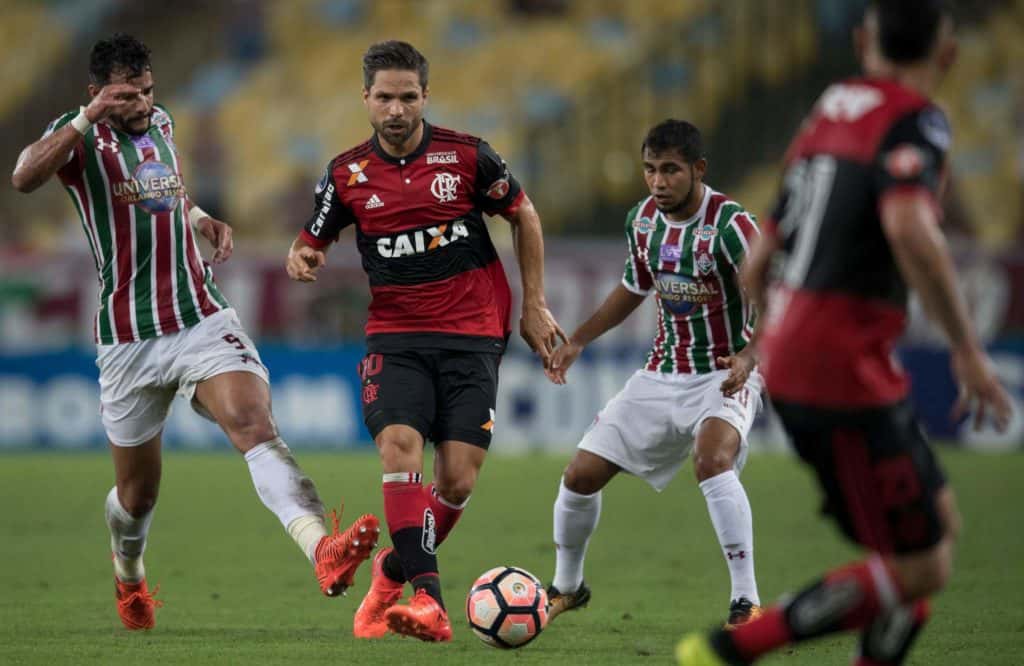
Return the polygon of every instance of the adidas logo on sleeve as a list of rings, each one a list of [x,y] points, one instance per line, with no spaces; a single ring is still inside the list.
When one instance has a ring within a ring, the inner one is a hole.
[[[373,209],[383,207],[384,203],[375,192],[364,205],[366,210]]]

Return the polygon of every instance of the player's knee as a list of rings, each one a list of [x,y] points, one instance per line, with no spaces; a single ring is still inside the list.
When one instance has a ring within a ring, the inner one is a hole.
[[[446,478],[442,479],[436,478],[434,484],[438,494],[448,503],[456,505],[460,505],[467,501],[472,493],[475,486],[476,474],[468,474],[458,478]]]
[[[699,452],[694,455],[694,471],[698,482],[702,482],[708,479],[733,469],[735,462],[734,457],[722,451],[711,451],[713,452],[701,453]]]
[[[591,495],[601,490],[604,484],[602,480],[595,474],[573,460],[566,469],[563,476],[563,483],[567,489],[575,493],[583,495]]]
[[[907,598],[913,600],[928,597],[938,593],[948,584],[953,572],[953,549],[951,540],[947,538],[926,552],[894,558],[894,566],[900,586]]]
[[[406,470],[418,469],[421,462],[423,444],[418,435],[412,430],[403,428],[397,429],[388,428],[377,437],[376,442],[385,469]]]
[[[220,421],[221,426],[237,446],[251,446],[274,439],[278,435],[268,406],[260,403],[243,403],[228,406],[224,411]]]

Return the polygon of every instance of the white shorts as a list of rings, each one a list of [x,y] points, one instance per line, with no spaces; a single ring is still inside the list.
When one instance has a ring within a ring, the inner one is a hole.
[[[692,448],[697,432],[705,420],[712,417],[721,419],[732,425],[740,435],[741,445],[735,466],[737,472],[741,471],[748,452],[747,434],[762,403],[763,379],[755,368],[743,388],[729,399],[723,396],[719,386],[729,373],[726,369],[700,375],[670,375],[644,370],[636,371],[620,392],[607,403],[583,437],[578,447],[593,453],[617,465],[626,471],[645,480],[657,491],[663,490],[679,470]]]
[[[229,308],[203,319],[196,325],[173,334],[136,342],[97,346],[98,354],[96,363],[99,368],[101,418],[108,437],[114,445],[127,447],[140,445],[160,432],[169,413],[172,400],[177,393],[190,402],[196,412],[208,419],[213,420],[210,414],[193,399],[196,387],[200,382],[220,374],[233,371],[246,371],[257,375],[269,383],[269,376],[254,345],[242,327],[234,310]]]

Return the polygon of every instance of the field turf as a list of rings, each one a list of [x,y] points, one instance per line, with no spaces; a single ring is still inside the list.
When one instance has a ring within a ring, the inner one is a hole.
[[[113,480],[109,460],[102,453],[22,454],[0,456],[0,664],[247,664],[280,663],[305,664],[575,664],[671,663],[672,648],[682,632],[720,622],[726,609],[729,578],[690,467],[660,496],[634,478],[617,478],[605,493],[603,514],[587,560],[587,578],[595,593],[590,608],[562,616],[533,643],[520,651],[501,652],[475,640],[464,618],[464,595],[477,574],[500,563],[526,567],[547,583],[552,573],[551,506],[565,456],[491,457],[465,516],[440,553],[443,585],[456,636],[452,644],[436,645],[390,636],[375,643],[353,640],[351,618],[369,581],[369,567],[361,569],[347,599],[321,597],[310,567],[273,516],[259,504],[241,460],[232,454],[167,454],[163,485],[146,557],[150,584],[159,583],[163,606],[153,632],[123,631],[114,608],[108,540],[101,503]],[[934,615],[909,664],[1024,664],[1024,538],[1019,487],[1024,474],[1024,454],[983,455],[948,452],[942,455],[959,497],[965,523],[954,581],[934,605]],[[769,600],[855,555],[830,524],[816,516],[817,493],[807,472],[786,455],[752,457],[743,475],[754,509],[757,572],[763,599]],[[378,462],[368,454],[300,454],[298,458],[317,483],[326,502],[345,501],[345,523],[364,511],[382,512]],[[854,641],[845,636],[800,647],[763,663],[795,665],[847,664]]]

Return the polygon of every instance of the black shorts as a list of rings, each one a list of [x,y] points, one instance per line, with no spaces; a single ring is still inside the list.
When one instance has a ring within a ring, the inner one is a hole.
[[[402,424],[415,428],[423,437],[437,443],[449,440],[466,442],[486,449],[490,445],[495,412],[500,354],[438,349],[410,349],[402,352],[369,353],[359,365],[364,422],[374,439],[388,425]]]
[[[830,410],[777,402],[774,406],[797,452],[816,472],[825,494],[824,512],[834,517],[847,536],[856,542],[881,553],[909,553],[929,549],[943,539],[944,529],[938,510],[937,494],[945,486],[945,476],[925,438],[912,409],[906,401],[885,407],[847,411]]]

